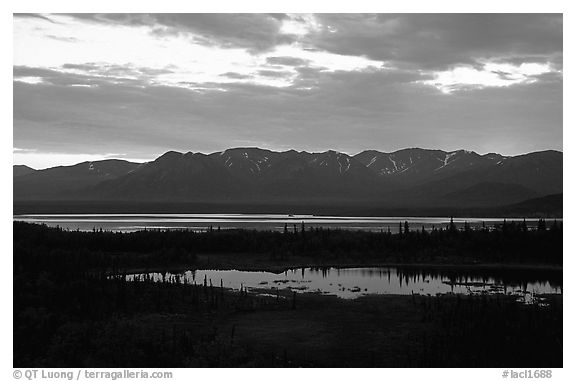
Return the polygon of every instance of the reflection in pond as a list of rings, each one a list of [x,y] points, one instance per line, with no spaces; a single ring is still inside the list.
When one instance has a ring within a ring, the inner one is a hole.
[[[534,296],[542,294],[562,294],[562,272],[551,270],[456,270],[404,267],[372,267],[370,268],[305,268],[293,269],[280,273],[257,271],[219,270],[193,270],[180,273],[154,273],[129,275],[128,279],[140,279],[147,278],[157,281],[179,282],[220,285],[236,290],[245,289],[253,293],[268,294],[272,291],[285,289],[297,292],[314,292],[349,299],[371,294],[387,294],[406,295],[413,294],[431,295],[451,293],[460,294],[496,294],[517,295],[520,301],[531,302]]]

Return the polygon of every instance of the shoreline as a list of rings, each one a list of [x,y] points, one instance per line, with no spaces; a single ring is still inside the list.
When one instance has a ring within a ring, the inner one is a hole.
[[[437,263],[409,263],[387,262],[368,262],[364,263],[352,262],[330,262],[318,263],[302,261],[303,262],[281,264],[267,263],[258,264],[254,263],[220,264],[213,264],[199,263],[195,265],[189,265],[179,264],[164,266],[157,266],[149,268],[138,268],[126,269],[126,274],[131,274],[157,272],[182,272],[194,270],[210,270],[223,271],[232,270],[254,272],[269,272],[278,274],[286,271],[303,268],[354,268],[377,267],[414,268],[446,270],[458,270],[462,271],[471,270],[497,270],[520,271],[540,271],[563,272],[563,266],[549,264],[497,263],[461,264]],[[199,254],[200,258],[204,255]],[[211,258],[215,255],[209,255]]]

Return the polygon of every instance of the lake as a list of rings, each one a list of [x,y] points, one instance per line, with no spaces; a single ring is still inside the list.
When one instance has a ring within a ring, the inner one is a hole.
[[[289,270],[281,273],[258,271],[216,270],[192,270],[179,273],[166,272],[162,273],[157,272],[127,275],[129,280],[148,278],[155,281],[163,281],[193,284],[211,284],[216,287],[221,286],[235,290],[246,289],[252,293],[274,296],[277,290],[290,290],[298,293],[311,292],[351,299],[364,295],[379,294],[409,295],[413,294],[432,295],[453,293],[458,294],[500,294],[513,295],[523,302],[530,302],[540,294],[562,294],[562,271],[507,269],[481,270],[475,269],[465,270],[437,269],[410,267],[320,268],[312,268],[308,267]]]
[[[13,216],[13,220],[35,223],[42,223],[52,226],[59,226],[65,229],[86,231],[97,229],[126,232],[147,229],[189,229],[197,231],[204,231],[210,227],[226,229],[237,228],[264,230],[283,230],[286,223],[292,230],[296,224],[298,229],[303,221],[307,227],[320,227],[341,229],[377,231],[390,229],[394,233],[398,232],[399,224],[407,221],[413,229],[419,229],[423,227],[429,231],[433,227],[447,226],[450,221],[450,217],[357,217],[301,215],[263,214],[26,214]],[[503,218],[454,218],[455,224],[461,227],[466,221],[473,227],[480,227],[483,223],[490,227],[502,223]],[[538,219],[526,219],[526,223],[531,229],[537,225]],[[522,221],[522,219],[507,219],[507,221]]]

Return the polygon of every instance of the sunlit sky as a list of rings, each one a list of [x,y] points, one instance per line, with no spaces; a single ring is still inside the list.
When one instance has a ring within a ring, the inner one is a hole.
[[[313,15],[293,14],[19,14],[14,16],[14,163],[40,168],[106,158],[121,158],[138,161],[151,160],[168,150],[210,152],[247,145],[276,150],[338,151],[354,154],[369,148],[388,152],[411,146],[449,150],[463,149],[512,155],[547,149],[562,149],[562,15],[541,14],[319,14]]]

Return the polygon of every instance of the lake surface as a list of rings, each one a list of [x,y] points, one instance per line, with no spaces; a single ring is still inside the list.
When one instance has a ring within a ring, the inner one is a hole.
[[[210,284],[236,290],[243,288],[255,294],[275,295],[276,290],[291,290],[299,293],[312,292],[348,299],[356,298],[363,295],[380,294],[408,295],[413,294],[432,295],[452,293],[459,294],[500,294],[515,295],[520,301],[530,302],[540,294],[562,294],[562,271],[503,270],[483,271],[475,270],[465,271],[455,270],[390,267],[368,267],[366,268],[300,268],[278,273],[259,271],[217,270],[194,270],[177,273],[153,273],[128,275],[129,280],[149,278],[155,281],[166,281],[193,284]]]
[[[76,230],[87,230],[100,229],[112,231],[123,231],[127,232],[145,229],[189,229],[197,231],[204,231],[210,227],[226,229],[237,228],[264,230],[283,230],[286,223],[292,230],[296,224],[298,229],[303,221],[307,227],[319,227],[377,231],[390,229],[392,233],[397,233],[400,224],[407,220],[413,229],[419,229],[423,227],[429,231],[433,227],[447,226],[450,221],[450,217],[356,217],[300,215],[262,214],[28,214],[12,216],[15,221],[24,221],[34,223],[42,223],[52,226],[59,226],[65,229]],[[478,227],[484,223],[489,227],[502,223],[503,218],[454,218],[455,225],[462,226],[466,221],[473,227]],[[537,224],[537,219],[526,219],[527,225],[534,228]],[[522,219],[507,219],[507,221],[522,221]]]

